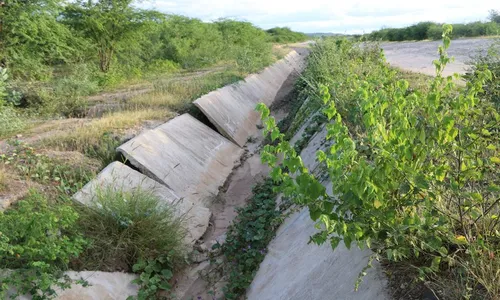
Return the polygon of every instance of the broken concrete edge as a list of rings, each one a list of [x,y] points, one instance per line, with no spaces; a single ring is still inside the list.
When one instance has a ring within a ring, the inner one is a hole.
[[[269,106],[272,104],[280,88],[292,72],[300,72],[302,67],[300,65],[304,57],[295,51],[291,51],[285,58],[266,68],[261,73],[249,75],[243,80],[211,92],[201,97],[193,102],[204,114],[222,135],[241,147],[245,145],[249,137],[254,134],[257,129],[256,126],[260,118],[259,114],[254,110],[258,103],[262,102]]]
[[[187,231],[184,240],[185,244],[190,247],[204,234],[208,226],[211,215],[210,210],[203,206],[197,205],[190,200],[181,198],[165,186],[149,178],[127,166],[119,162],[113,162],[104,169],[92,180],[73,196],[73,199],[80,203],[88,206],[99,205],[96,201],[99,195],[102,190],[111,189],[117,192],[132,192],[140,190],[151,193],[164,203],[172,207],[177,217],[181,219]]]
[[[188,114],[183,114],[152,130],[144,132],[128,142],[118,147],[118,151],[122,153],[130,162],[144,174],[165,185],[181,197],[191,199],[196,205],[209,206],[213,198],[219,193],[219,189],[224,183],[242,154],[243,150],[221,135]]]
[[[133,274],[118,272],[83,271],[83,272],[68,271],[63,274],[70,279],[71,283],[69,287],[65,289],[55,286],[53,288],[56,293],[56,300],[90,299],[95,300],[102,299],[126,299],[130,296],[137,296],[139,289],[138,285],[131,282],[139,276]],[[26,294],[15,298],[22,300],[30,300],[34,298],[30,295]],[[13,270],[0,270],[0,278],[7,276]],[[16,289],[12,288],[7,291],[7,296],[11,296],[16,293]]]

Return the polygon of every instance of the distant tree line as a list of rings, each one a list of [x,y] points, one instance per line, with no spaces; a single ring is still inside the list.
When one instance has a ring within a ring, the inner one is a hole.
[[[431,22],[421,22],[414,25],[402,28],[384,28],[361,36],[362,39],[374,41],[380,40],[389,41],[424,40],[428,39],[433,40],[438,40],[442,38],[442,24]],[[452,24],[453,28],[453,38],[454,38],[500,35],[500,12],[492,9],[489,14],[488,22],[484,22],[478,21],[465,24]]]
[[[271,37],[272,41],[276,43],[291,43],[307,41],[308,37],[306,34],[299,32],[295,32],[290,29],[291,28],[285,27],[277,27],[267,30],[267,32]]]
[[[77,0],[68,2],[64,0],[11,0],[1,3],[0,16],[0,67],[8,69],[12,78],[27,80],[47,80],[74,65],[84,65],[98,76],[113,76],[111,74],[139,74],[153,70],[159,71],[180,68],[197,68],[212,65],[220,61],[235,61],[250,72],[270,62],[271,56],[272,42],[293,42],[305,39],[302,34],[296,33],[287,28],[275,28],[267,32],[249,23],[227,19],[222,19],[209,23],[196,19],[182,16],[165,14],[154,10],[147,10],[136,7],[133,0]]]

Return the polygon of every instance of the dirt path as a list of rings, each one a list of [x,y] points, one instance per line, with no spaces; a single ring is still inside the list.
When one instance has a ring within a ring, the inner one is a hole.
[[[409,71],[418,72],[428,75],[435,75],[435,68],[432,62],[438,58],[437,48],[443,42],[439,41],[419,41],[417,42],[387,42],[381,44],[388,62],[392,65]],[[494,40],[485,38],[478,38],[476,39],[461,39],[452,41],[448,52],[450,56],[455,57],[455,61],[448,65],[444,72],[445,77],[454,73],[465,74],[469,63],[474,55],[485,52]]]

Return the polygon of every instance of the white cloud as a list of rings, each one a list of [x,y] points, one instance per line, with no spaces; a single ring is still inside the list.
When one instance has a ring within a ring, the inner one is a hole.
[[[288,26],[295,30],[307,32],[323,32],[356,33],[368,32],[383,27],[401,27],[421,21],[452,22],[468,22],[486,19],[489,9],[500,8],[497,0],[431,0],[412,1],[392,0],[357,0],[353,1],[323,0],[184,0],[151,0],[141,5],[157,9],[163,12],[178,14],[199,18],[205,21],[211,21],[223,17],[230,17],[249,21],[263,28],[270,28],[276,26]]]

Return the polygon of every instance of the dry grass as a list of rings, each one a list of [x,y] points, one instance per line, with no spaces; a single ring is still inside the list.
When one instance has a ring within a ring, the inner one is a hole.
[[[99,119],[95,119],[88,123],[82,125],[74,130],[61,133],[47,138],[42,141],[43,145],[66,151],[77,151],[84,152],[91,145],[98,145],[102,142],[103,138],[106,134],[118,135],[125,130],[139,125],[146,120],[168,120],[173,114],[167,110],[163,110],[143,109],[145,110],[126,111],[109,114]]]
[[[7,191],[8,187],[8,175],[7,171],[3,165],[0,165],[0,192],[2,192]]]
[[[181,78],[158,79],[154,84],[154,91],[150,93],[137,96],[129,100],[129,103],[141,108],[155,108],[160,107],[179,112],[183,112],[187,110],[193,101],[202,95],[218,88],[237,81],[243,79],[243,74],[233,70],[223,70],[223,71],[200,74],[194,74],[190,76],[185,76]]]

